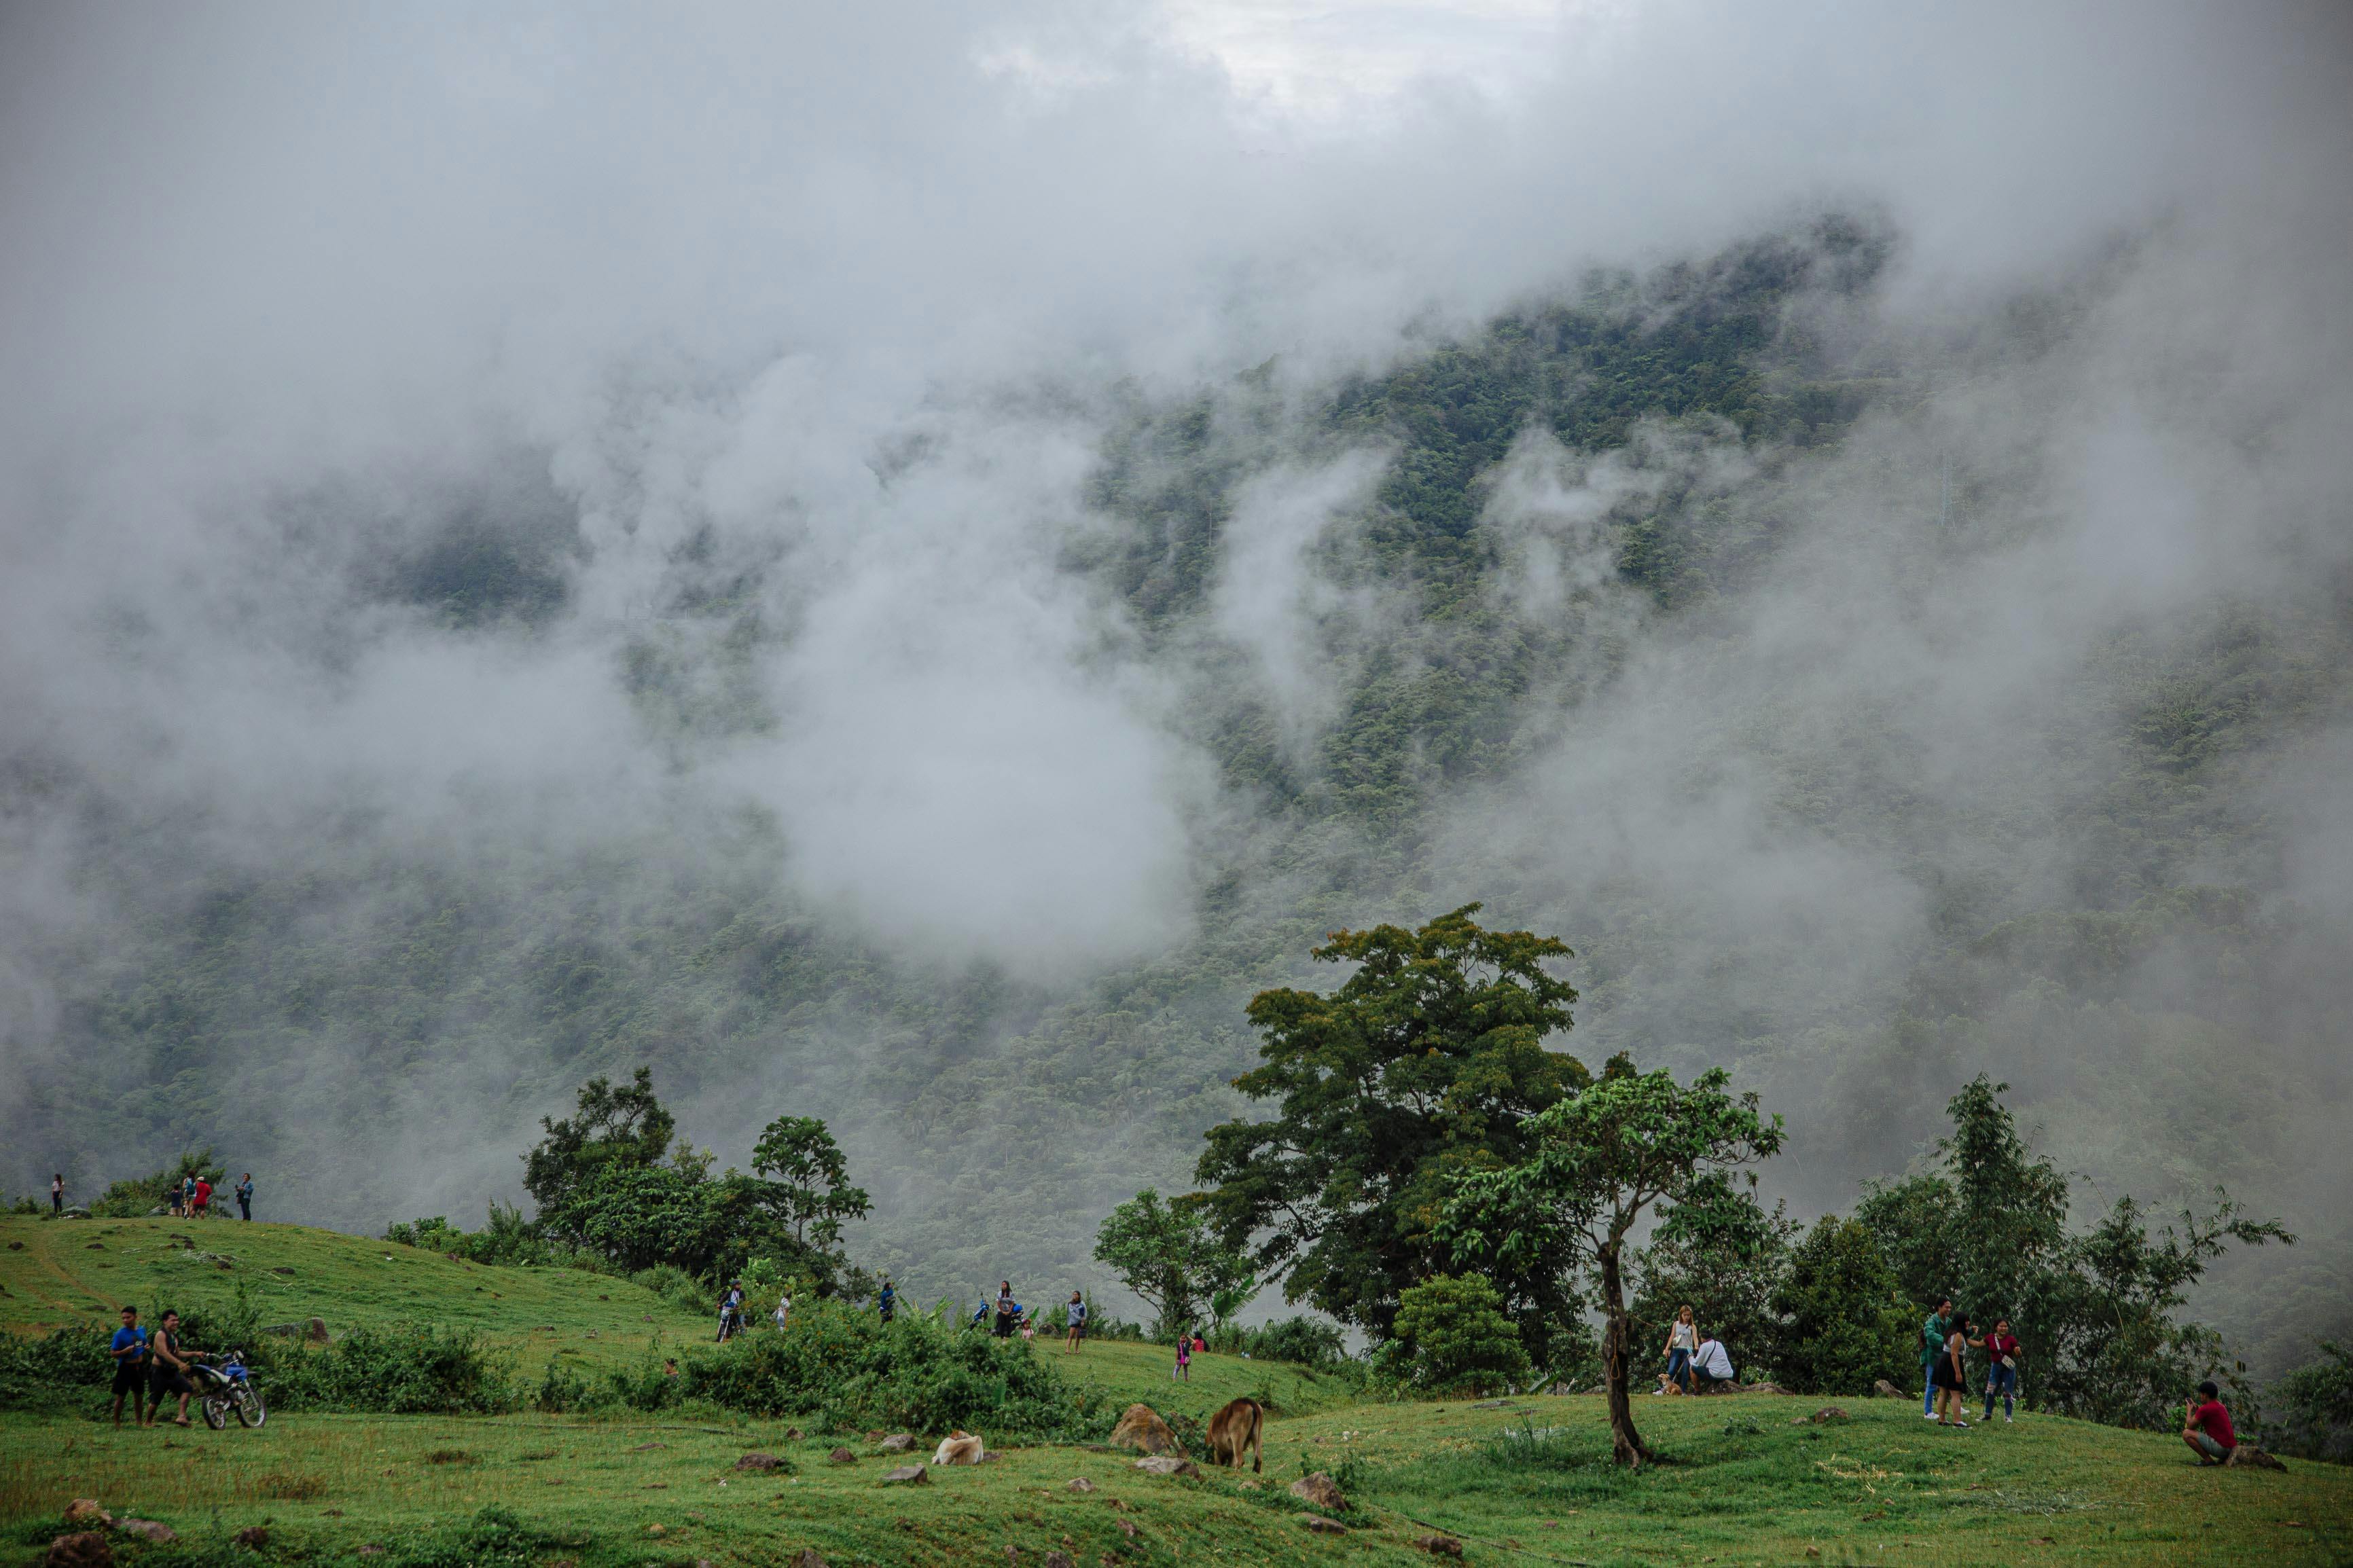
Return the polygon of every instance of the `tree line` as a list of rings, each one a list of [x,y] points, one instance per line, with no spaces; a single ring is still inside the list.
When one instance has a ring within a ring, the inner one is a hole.
[[[1998,1084],[1979,1076],[1948,1102],[1951,1130],[1916,1173],[1866,1185],[1851,1212],[1801,1226],[1757,1201],[1756,1167],[1780,1150],[1783,1125],[1715,1068],[1684,1083],[1616,1056],[1598,1073],[1546,1042],[1570,1029],[1577,991],[1546,967],[1573,954],[1558,939],[1480,927],[1473,903],[1421,925],[1335,932],[1313,956],[1355,968],[1332,993],[1269,989],[1249,1004],[1261,1062],[1233,1083],[1272,1112],[1210,1128],[1192,1192],[1165,1202],[1149,1190],[1113,1213],[1096,1251],[1172,1327],[1236,1285],[1266,1282],[1364,1334],[1375,1365],[1404,1384],[1434,1390],[1599,1381],[1606,1386],[1616,1458],[1635,1465],[1650,1456],[1631,1417],[1630,1384],[1681,1305],[1689,1304],[1748,1372],[1802,1393],[1869,1394],[1880,1381],[1918,1391],[1924,1317],[1947,1298],[1981,1325],[2008,1317],[2024,1345],[2022,1390],[2031,1407],[2137,1427],[2167,1425],[2200,1377],[2219,1376],[2251,1416],[2257,1401],[2217,1332],[2182,1317],[2189,1289],[2232,1244],[2293,1243],[2278,1222],[2251,1217],[2223,1192],[2160,1223],[2129,1195],[2079,1226],[2067,1175],[2027,1149]],[[2325,1405],[2344,1363],[2336,1360],[2297,1375]]]

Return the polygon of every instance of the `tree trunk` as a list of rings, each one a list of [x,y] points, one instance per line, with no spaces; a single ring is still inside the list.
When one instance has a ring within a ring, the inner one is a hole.
[[[1603,1342],[1608,1407],[1614,1462],[1637,1468],[1652,1457],[1632,1424],[1629,1383],[1628,1347],[1630,1322],[1624,1301],[1620,1238],[1614,1238],[1599,1252],[1607,1320]]]

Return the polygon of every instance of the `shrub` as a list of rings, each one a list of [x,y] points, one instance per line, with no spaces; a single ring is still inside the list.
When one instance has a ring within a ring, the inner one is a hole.
[[[1772,1298],[1774,1310],[1787,1319],[1775,1367],[1799,1392],[1845,1394],[1868,1394],[1879,1378],[1910,1388],[1918,1374],[1918,1331],[1910,1310],[1897,1303],[1897,1276],[1870,1229],[1854,1220],[1826,1215],[1794,1248],[1788,1275]]]
[[[884,1426],[943,1432],[952,1427],[1039,1436],[1093,1436],[1109,1424],[1098,1394],[1073,1391],[1026,1342],[957,1331],[929,1317],[909,1314],[883,1326],[873,1313],[825,1299],[796,1311],[789,1333],[756,1333],[690,1352],[669,1394],[763,1415],[800,1415],[836,1429]]]
[[[2339,1463],[2353,1459],[2353,1357],[2334,1342],[2322,1342],[2320,1359],[2281,1378],[2268,1392],[2280,1415],[2263,1423],[2265,1444],[2282,1453]]]
[[[1403,1290],[1392,1336],[1377,1357],[1381,1370],[1394,1381],[1424,1392],[1487,1394],[1530,1382],[1534,1371],[1497,1290],[1483,1276],[1467,1274],[1457,1278],[1439,1274]]]
[[[1248,1354],[1254,1360],[1283,1362],[1314,1369],[1328,1369],[1348,1359],[1344,1331],[1335,1324],[1300,1314],[1251,1330],[1229,1330],[1218,1338],[1218,1349]]]
[[[574,1262],[576,1250],[546,1238],[535,1223],[525,1218],[518,1207],[491,1201],[485,1228],[470,1234],[450,1225],[443,1215],[388,1226],[384,1237],[386,1241],[453,1256],[479,1264],[511,1266],[554,1266]]]
[[[628,1276],[631,1281],[651,1291],[674,1306],[691,1312],[707,1314],[716,1311],[716,1305],[701,1282],[684,1269],[671,1264],[659,1264],[635,1271]]]
[[[0,1409],[43,1409],[81,1405],[94,1391],[104,1390],[111,1376],[111,1363],[107,1353],[111,1330],[104,1324],[64,1326],[38,1338],[0,1332]]]
[[[91,1217],[109,1218],[142,1217],[170,1200],[168,1194],[190,1175],[196,1175],[219,1188],[225,1178],[225,1167],[217,1162],[213,1148],[199,1152],[185,1152],[173,1163],[145,1177],[116,1180],[89,1206]]]

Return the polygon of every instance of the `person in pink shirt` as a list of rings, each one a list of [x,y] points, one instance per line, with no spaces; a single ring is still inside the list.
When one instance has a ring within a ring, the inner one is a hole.
[[[2236,1448],[2235,1434],[2229,1413],[2220,1400],[2218,1385],[2210,1380],[2200,1383],[2197,1392],[2203,1403],[2192,1403],[2188,1406],[2182,1436],[2186,1444],[2200,1456],[2200,1464],[2207,1466],[2225,1464]]]

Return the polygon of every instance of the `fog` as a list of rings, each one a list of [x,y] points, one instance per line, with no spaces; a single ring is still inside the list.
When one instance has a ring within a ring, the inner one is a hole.
[[[1094,1215],[1140,1183],[1178,1184],[1246,1049],[1239,1003],[1324,928],[1486,900],[1580,950],[1578,1053],[1731,1065],[1783,1107],[1799,1136],[1780,1187],[1810,1212],[1917,1156],[1943,1096],[1980,1066],[2014,1079],[2053,1148],[2105,1185],[2168,1197],[2221,1175],[2327,1227],[2353,1171],[2282,1096],[2219,1153],[2189,1132],[2220,1058],[2343,1106],[2342,984],[2321,958],[2353,918],[2346,630],[2353,524],[2349,31],[2333,8],[1441,5],[1266,6],[622,9],[8,8],[0,21],[0,1110],[20,1184],[66,1161],[86,1188],[202,1143],[278,1177],[282,1213],[362,1227],[512,1194],[527,1130],[587,1074],[656,1058],[693,1134],[740,1161],[759,1121],[787,1108],[834,1117],[881,1207],[860,1245],[944,1290],[978,1257],[1082,1274]],[[1890,258],[1867,289],[1809,289],[1787,318],[1843,377],[1893,389],[1831,447],[1776,445],[1720,421],[1650,419],[1608,453],[1529,431],[1482,484],[1478,531],[1504,563],[1479,616],[1443,615],[1375,569],[1374,500],[1396,451],[1316,425],[1335,387],[1419,357],[1502,311],[1808,224],[1852,214]],[[1518,711],[1510,764],[1431,796],[1416,826],[1305,818],[1232,768],[1230,735],[1266,718],[1276,770],[1314,793],[1366,670],[1424,667],[1504,635],[1563,650]],[[1966,1045],[1902,1046],[1957,1008],[1920,966],[2012,921],[2208,884],[2246,889],[2264,925],[2263,1002],[2177,996],[2154,972],[2022,1023],[2031,963],[1994,966]],[[2174,664],[2253,618],[2287,652],[2247,679],[2292,714],[2175,793],[2158,858],[2092,826]],[[1134,525],[1101,489],[1107,454],[1145,419],[1199,399],[1223,521],[1202,563],[1198,612],[1152,616],[1110,569]],[[1620,576],[1625,527],[1700,515],[1756,547],[1708,595],[1669,605]],[[293,912],[203,978],[209,1024],[159,1025],[157,975],[206,941],[227,897]],[[302,999],[420,943],[460,909],[396,1022]],[[738,1029],[712,996],[756,994],[784,931],[830,983]],[[1037,1110],[1039,1085],[1111,1056],[1136,1075],[1074,1128]],[[580,947],[578,994],[501,998],[499,977]],[[2079,1081],[2095,1061],[2153,1088],[2125,1110]],[[2311,1266],[2344,1267],[2340,1221]]]

